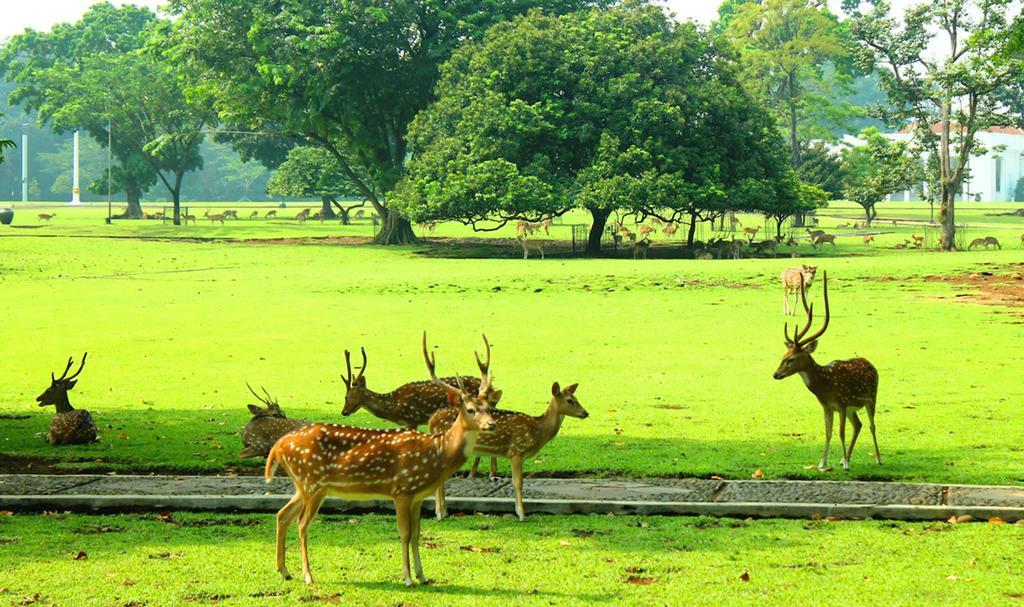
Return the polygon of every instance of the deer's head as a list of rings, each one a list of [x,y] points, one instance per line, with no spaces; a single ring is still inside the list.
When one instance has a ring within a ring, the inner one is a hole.
[[[574,384],[562,389],[557,381],[552,384],[552,390],[553,400],[556,404],[559,414],[584,419],[590,415],[581,405],[574,395],[579,383]]]
[[[804,277],[806,282],[810,282],[814,278],[816,274],[817,266],[812,266],[804,264],[802,267],[802,273]]]
[[[356,412],[366,401],[368,395],[368,391],[364,374],[367,362],[365,349],[361,347],[361,352],[363,361],[362,365],[357,376],[353,377],[349,351],[345,349],[345,354],[347,375],[342,375],[341,377],[346,387],[346,396],[342,414],[348,416]]]
[[[87,356],[87,351],[81,360],[80,367],[72,376],[68,377],[68,373],[73,363],[73,358],[69,357],[65,370],[60,378],[56,378],[53,372],[51,375],[51,385],[42,393],[36,399],[40,406],[46,406],[51,405],[60,406],[69,404],[67,395],[70,390],[74,388],[77,383],[77,378],[84,367]]]
[[[264,408],[251,403],[247,405],[248,409],[255,418],[287,418],[276,401],[262,386],[261,388],[265,396],[261,396],[246,382],[251,393],[261,402],[267,406]]]
[[[491,391],[492,377],[489,367],[489,351],[487,358],[487,375],[482,379],[478,392],[474,394],[466,389],[461,376],[455,375],[457,387],[453,387],[440,380],[436,374],[436,361],[433,353],[428,353],[426,341],[426,335],[424,331],[422,343],[423,355],[432,383],[444,387],[448,392],[448,403],[457,407],[459,415],[459,423],[466,432],[482,431],[489,432],[495,429],[496,424],[490,412],[490,403],[487,398]],[[477,355],[478,364],[481,363]]]
[[[824,323],[820,330],[808,337],[806,335],[810,328],[813,321],[813,304],[809,306],[806,299],[806,291],[805,282],[801,274],[801,299],[808,320],[803,328],[795,327],[792,337],[789,335],[788,322],[784,328],[786,352],[780,364],[773,377],[779,380],[808,369],[814,362],[811,356],[817,346],[817,341],[824,333],[828,327],[830,318],[830,313],[827,288],[827,271],[823,277],[823,287],[825,311]]]

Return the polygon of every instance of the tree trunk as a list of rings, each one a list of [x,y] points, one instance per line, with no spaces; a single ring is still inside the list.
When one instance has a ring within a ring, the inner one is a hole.
[[[611,210],[599,209],[589,209],[592,216],[592,222],[588,238],[586,249],[586,254],[594,256],[600,255],[601,251],[601,242],[607,221],[611,214]]]
[[[143,216],[143,211],[141,207],[139,192],[129,191],[126,193],[127,203],[125,211],[123,213],[113,216],[114,219],[141,219]]]
[[[380,231],[374,240],[374,244],[389,245],[401,245],[418,244],[419,240],[414,233],[409,220],[403,217],[395,211],[390,209],[385,208]]]
[[[799,167],[801,158],[798,131],[798,108],[795,100],[796,80],[796,74],[793,72],[788,75],[789,87],[789,97],[788,101],[789,111],[788,124],[789,130],[789,141],[791,149],[791,168],[795,169]]]
[[[337,218],[331,204],[331,196],[322,196],[322,203],[321,216],[323,220],[329,219],[333,219]]]
[[[775,218],[776,222],[776,242],[781,242],[782,238],[782,233],[781,231],[782,225],[789,216],[785,215],[786,216],[778,216]]]
[[[948,251],[956,251],[955,232],[955,219],[954,212],[955,190],[947,185],[943,183],[941,192],[942,198],[940,205],[940,214],[941,236],[940,245],[943,250]]]
[[[691,211],[690,216],[690,223],[688,231],[687,242],[687,248],[693,248],[695,239],[695,235],[697,222],[697,214]]]

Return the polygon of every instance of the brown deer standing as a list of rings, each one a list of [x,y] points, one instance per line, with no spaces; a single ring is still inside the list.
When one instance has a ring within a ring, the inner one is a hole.
[[[237,210],[224,210],[223,214],[225,218],[232,218],[237,220],[238,218],[237,214]]]
[[[646,239],[642,239],[633,243],[633,259],[647,259],[647,254],[651,244],[650,240]]]
[[[823,234],[812,239],[812,244],[816,250],[821,246],[826,243],[832,244],[833,247],[836,248],[836,235],[832,234]]]
[[[801,268],[788,268],[781,273],[781,278],[784,289],[784,315],[795,315],[795,309],[796,299],[799,295],[802,283],[810,287],[816,274],[817,266],[812,266],[804,264]],[[790,295],[792,293],[794,299],[792,309],[790,306]]]
[[[968,250],[970,250],[977,246],[984,246],[985,249],[988,250],[989,246],[995,245],[999,250],[1001,247],[997,239],[994,237],[988,236],[990,237],[978,238],[973,240],[968,247]]]
[[[50,224],[52,218],[56,216],[56,212],[49,214],[43,213],[37,214],[37,223],[40,222],[45,221]]]
[[[180,215],[183,224],[187,225],[190,219],[194,225],[197,220],[196,215],[184,214],[184,213]]]
[[[259,215],[259,211],[253,210],[248,217],[249,220],[256,219]]]
[[[755,227],[745,227],[742,229],[743,233],[747,236],[749,242],[753,241],[760,229],[760,225]]]
[[[53,445],[86,444],[97,441],[97,429],[91,414],[85,409],[72,409],[67,393],[77,385],[77,378],[82,371],[87,357],[87,352],[82,357],[79,369],[71,376],[67,376],[68,372],[73,364],[73,360],[70,356],[61,378],[57,378],[51,372],[51,385],[35,399],[42,406],[55,405],[56,413],[51,422],[46,438],[47,442]]]
[[[539,252],[542,260],[545,259],[545,255],[544,251],[548,241],[532,239],[524,237],[521,237],[517,239],[523,251],[523,260],[528,259],[530,250],[533,250]]]
[[[493,430],[495,425],[485,395],[489,389],[490,375],[475,396],[461,385],[456,389],[435,379],[436,385],[450,395],[458,414],[458,421],[442,434],[429,435],[408,430],[383,434],[331,424],[315,424],[286,435],[275,444],[266,460],[265,479],[268,483],[280,465],[295,484],[296,494],[277,514],[277,569],[285,579],[291,579],[285,563],[285,537],[291,524],[297,517],[304,579],[308,585],[313,583],[308,560],[308,528],[326,497],[332,495],[351,500],[391,498],[394,503],[402,550],[404,584],[413,585],[410,567],[410,545],[415,574],[420,583],[427,583],[420,560],[419,543],[422,502],[431,495],[466,462],[467,454],[473,450],[479,434]],[[430,377],[436,377],[434,357],[425,355]]]
[[[809,228],[805,228],[809,235],[812,242],[818,238],[818,237],[826,235],[826,232],[822,230],[810,230]]]
[[[826,470],[833,424],[834,414],[838,412],[840,419],[840,439],[843,449],[842,467],[849,471],[849,461],[862,425],[856,413],[862,406],[866,410],[873,439],[876,462],[882,465],[882,459],[879,452],[874,419],[878,382],[878,373],[874,366],[864,358],[833,361],[824,366],[818,365],[811,356],[817,346],[817,341],[828,328],[830,317],[826,272],[823,278],[823,287],[825,314],[823,327],[808,338],[806,335],[813,321],[813,306],[808,306],[806,299],[806,288],[801,285],[801,300],[807,316],[807,322],[803,329],[794,328],[794,335],[790,337],[787,323],[784,329],[787,351],[774,375],[775,379],[780,380],[798,373],[807,387],[817,398],[823,409],[825,422],[825,447],[817,469]],[[853,427],[853,434],[848,449],[845,438],[846,421],[849,417]]]
[[[655,228],[651,226],[647,225],[642,225],[638,228],[637,232],[640,238],[647,238],[651,234],[655,232]]]
[[[280,437],[297,429],[312,424],[309,420],[297,419],[288,419],[278,404],[263,387],[265,397],[261,397],[247,382],[250,392],[267,407],[263,408],[249,403],[248,408],[253,417],[243,429],[241,438],[245,448],[238,455],[243,458],[266,456]]]
[[[277,216],[277,211],[275,210],[269,210],[264,217],[265,219],[276,218]]]
[[[297,214],[295,218],[300,224],[304,224],[311,213],[311,209],[307,208],[308,209],[304,209]]]
[[[678,230],[678,226],[674,223],[670,223],[665,225],[662,231],[669,238],[674,238]]]
[[[863,243],[866,247],[871,245],[869,244],[875,240],[875,236],[864,236],[863,239]]]
[[[470,471],[470,477],[475,475],[481,455],[490,456],[491,478],[497,478],[497,456],[511,460],[517,514],[521,522],[525,520],[522,490],[524,460],[534,456],[557,435],[565,415],[585,419],[589,415],[574,396],[578,383],[561,389],[557,381],[552,386],[552,398],[545,414],[535,417],[513,411],[491,410],[496,425],[494,432],[481,434],[473,450],[476,457]],[[431,417],[429,427],[432,434],[446,431],[457,421],[458,411],[450,407],[438,411]],[[437,489],[435,505],[436,518],[440,520],[447,516],[443,485]]]
[[[347,376],[341,375],[346,388],[346,396],[342,416],[349,416],[363,407],[375,416],[410,429],[415,429],[429,422],[431,415],[439,409],[449,406],[447,391],[430,380],[407,383],[388,393],[380,393],[369,390],[364,375],[367,362],[365,349],[361,348],[363,363],[358,375],[353,377],[349,351],[345,351]],[[485,347],[485,360],[481,361],[478,354],[474,352],[481,375],[479,379],[471,376],[443,378],[444,384],[455,387],[460,379],[469,391],[480,390],[490,371],[490,347],[487,338],[483,336]],[[498,404],[503,392],[493,389],[489,383],[485,395],[491,404]]]
[[[203,216],[211,221],[211,226],[215,222],[220,222],[223,226],[225,217],[224,213],[210,215],[207,209]]]

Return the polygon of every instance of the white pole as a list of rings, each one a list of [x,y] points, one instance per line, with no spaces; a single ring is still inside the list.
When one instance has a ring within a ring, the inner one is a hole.
[[[28,202],[28,188],[29,184],[28,167],[28,162],[29,158],[28,153],[28,134],[23,132],[22,137],[22,202]]]
[[[74,134],[73,153],[73,185],[71,205],[80,205],[79,170],[79,131],[76,130]]]

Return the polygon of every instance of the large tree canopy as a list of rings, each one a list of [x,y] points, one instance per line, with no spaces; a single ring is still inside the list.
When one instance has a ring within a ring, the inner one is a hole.
[[[801,152],[811,139],[830,138],[837,126],[842,127],[856,112],[844,98],[850,91],[849,52],[846,46],[843,29],[835,16],[829,12],[825,0],[764,0],[760,2],[733,3],[720,9],[726,35],[740,50],[743,77],[749,88],[763,99],[787,134],[789,142],[792,167],[799,167],[801,160]]]
[[[537,6],[560,14],[590,3],[585,0],[396,0],[384,3],[379,0],[249,0],[172,0],[171,9],[179,13],[174,56],[193,65],[203,76],[196,91],[212,100],[224,123],[258,132],[277,130],[324,147],[335,156],[347,176],[382,217],[383,225],[377,242],[398,243],[415,241],[409,221],[391,209],[389,196],[405,169],[408,123],[432,100],[439,67],[460,43],[479,38],[488,26]]]
[[[891,105],[880,109],[879,116],[895,127],[912,126],[922,151],[935,158],[936,176],[925,181],[938,184],[943,249],[955,250],[955,197],[961,190],[972,156],[978,152],[976,134],[987,127],[1019,123],[1020,117],[1005,101],[1006,84],[1020,77],[1024,57],[1007,51],[1007,45],[1013,40],[1011,19],[1021,11],[1019,0],[937,0],[912,7],[899,19],[892,14],[889,3],[882,0],[859,1],[844,0],[852,35],[859,43],[857,60],[865,68],[879,71],[881,88],[887,93]]]
[[[863,207],[868,225],[877,217],[876,204],[892,193],[911,189],[922,179],[922,171],[919,159],[911,151],[905,142],[890,142],[874,128],[868,128],[860,135],[864,145],[852,146],[842,152],[843,178],[843,189],[845,197]]]
[[[148,9],[99,2],[74,24],[58,24],[49,32],[28,31],[12,39],[0,53],[0,73],[19,85],[10,98],[38,112],[40,122],[51,124],[59,133],[83,128],[105,147],[110,134],[118,166],[113,175],[117,188],[125,191],[129,202],[129,216],[142,216],[138,198],[152,185],[162,181],[174,202],[177,222],[182,177],[203,165],[199,151],[203,129],[214,116],[202,106],[189,102],[184,94],[180,69],[146,45],[154,45],[165,32],[168,23],[159,21]]]
[[[398,198],[406,213],[418,220],[454,219],[475,225],[483,221],[531,220],[558,215],[577,207],[589,210],[593,218],[588,251],[597,253],[606,219],[614,209],[626,209],[672,221],[688,215],[692,223],[727,209],[756,209],[770,202],[799,204],[779,135],[770,118],[738,85],[733,58],[696,24],[672,22],[656,5],[632,3],[624,6],[557,17],[536,12],[492,28],[482,42],[465,45],[443,66],[437,101],[418,116],[411,127],[412,162]]]

